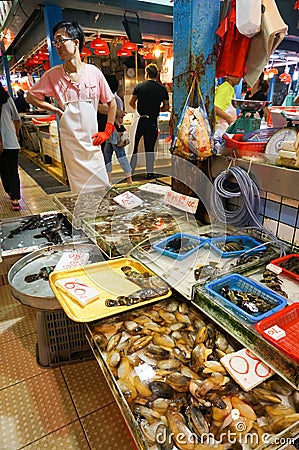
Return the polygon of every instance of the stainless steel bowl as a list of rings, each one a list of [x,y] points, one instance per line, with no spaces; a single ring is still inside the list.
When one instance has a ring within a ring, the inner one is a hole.
[[[233,107],[242,111],[257,111],[261,109],[262,109],[270,103],[267,101],[246,100],[245,100],[236,99],[232,99],[232,103]]]

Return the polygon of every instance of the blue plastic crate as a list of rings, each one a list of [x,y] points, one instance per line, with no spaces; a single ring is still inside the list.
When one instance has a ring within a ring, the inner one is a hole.
[[[161,241],[153,245],[153,247],[156,251],[165,255],[179,260],[183,260],[196,251],[206,243],[208,240],[197,236],[190,235],[185,233],[177,233],[172,235]],[[177,252],[169,250],[165,247],[173,240],[178,239],[188,239],[188,245],[194,245],[192,249],[185,251],[183,246],[179,248]]]
[[[238,274],[231,274],[210,282],[205,285],[206,290],[215,297],[219,299],[234,312],[244,317],[251,322],[257,322],[269,316],[287,306],[287,300],[278,294],[254,281],[242,276]],[[238,290],[247,293],[256,294],[273,305],[273,308],[266,312],[259,312],[250,314],[224,297],[221,293],[222,288],[227,287],[230,289]]]
[[[265,250],[267,246],[260,244],[262,243],[249,236],[245,235],[236,235],[234,236],[229,236],[213,238],[209,239],[209,243],[212,248],[222,256],[220,257],[226,258],[238,256],[244,253],[252,255],[260,252]],[[223,242],[223,246],[230,242],[234,242],[237,241],[242,241],[242,245],[244,246],[244,250],[234,251],[222,251],[220,247]]]

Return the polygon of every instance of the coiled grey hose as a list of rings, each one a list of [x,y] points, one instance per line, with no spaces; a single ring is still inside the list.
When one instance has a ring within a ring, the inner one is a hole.
[[[258,188],[254,181],[250,177],[247,172],[238,166],[234,166],[219,174],[214,181],[214,189],[212,189],[211,207],[214,216],[224,223],[230,224],[241,227],[250,225],[261,226],[260,222],[257,215],[260,208],[260,197]],[[228,179],[232,176],[234,177],[239,188],[235,190],[229,190],[226,186],[228,183]],[[238,205],[235,210],[227,209],[225,203],[231,199],[238,199]]]
[[[275,243],[279,246],[281,255],[286,253],[281,242],[273,234],[263,227],[259,220],[258,215],[260,208],[260,196],[258,188],[256,184],[245,170],[237,166],[233,166],[218,175],[214,181],[214,189],[212,189],[211,202],[211,209],[214,217],[223,223],[229,224],[238,227],[244,227],[258,230],[262,232],[270,238]],[[228,183],[228,179],[232,176],[235,178],[238,188],[231,190],[225,187]],[[226,209],[225,203],[231,199],[238,199],[238,206],[234,207],[234,210],[230,209]]]

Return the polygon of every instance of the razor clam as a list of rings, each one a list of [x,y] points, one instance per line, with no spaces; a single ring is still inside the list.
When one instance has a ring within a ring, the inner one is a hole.
[[[140,395],[144,397],[148,397],[152,395],[152,393],[151,391],[144,382],[142,382],[138,376],[134,376],[133,379],[133,383],[137,391]]]
[[[121,357],[120,363],[118,367],[117,374],[119,379],[127,379],[127,378],[129,374],[132,369],[132,366],[129,359],[127,357],[123,357],[122,359]]]
[[[108,353],[110,352],[116,347],[120,340],[122,335],[122,333],[118,333],[114,335],[109,339],[108,344],[106,349]]]
[[[151,404],[151,408],[155,411],[156,411],[161,415],[165,415],[171,401],[170,399],[162,398],[156,398]]]
[[[160,422],[161,421],[156,420],[154,423],[150,423],[146,420],[142,420],[140,423],[140,425],[142,432],[144,435],[149,445],[154,445],[156,441],[156,430]]]
[[[133,403],[135,404],[133,406],[132,404],[132,409],[135,414],[140,416],[144,418],[150,423],[152,423],[160,419],[160,414],[152,409],[142,405]]]
[[[299,413],[299,393],[298,391],[294,391],[289,398],[291,397],[291,400],[294,406],[295,411],[298,413]]]
[[[138,325],[135,321],[129,320],[124,322],[123,325],[126,331],[127,331],[131,334],[138,334],[141,330],[142,332],[142,326]]]

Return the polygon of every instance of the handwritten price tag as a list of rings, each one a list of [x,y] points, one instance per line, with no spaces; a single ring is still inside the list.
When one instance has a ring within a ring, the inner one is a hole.
[[[75,278],[68,278],[61,280],[56,280],[55,285],[60,288],[65,292],[73,299],[79,302],[83,306],[96,299],[100,296],[97,290],[83,282],[80,281]]]
[[[267,269],[278,275],[279,274],[282,272],[282,268],[278,266],[274,265],[276,264],[269,263],[266,267],[266,269]]]
[[[114,201],[120,205],[121,206],[127,209],[132,209],[141,205],[143,202],[141,199],[132,193],[128,191],[127,191],[123,193],[115,197],[114,196]]]
[[[271,327],[265,330],[264,329],[264,333],[268,334],[270,337],[277,341],[285,337],[286,336],[286,332],[281,328],[277,325],[275,325]]]
[[[226,355],[220,360],[235,381],[246,391],[248,391],[254,387],[261,383],[266,379],[270,377],[274,372],[266,365],[256,356],[247,349],[243,349],[239,351],[232,353]]]
[[[64,252],[63,254],[57,263],[55,267],[55,271],[62,270],[66,270],[75,267],[77,267],[85,265],[88,261],[89,257],[89,253],[87,252],[83,253],[73,252]]]
[[[164,197],[164,201],[170,205],[175,207],[179,209],[193,214],[196,212],[199,200],[199,199],[178,193],[173,191],[168,191]]]

